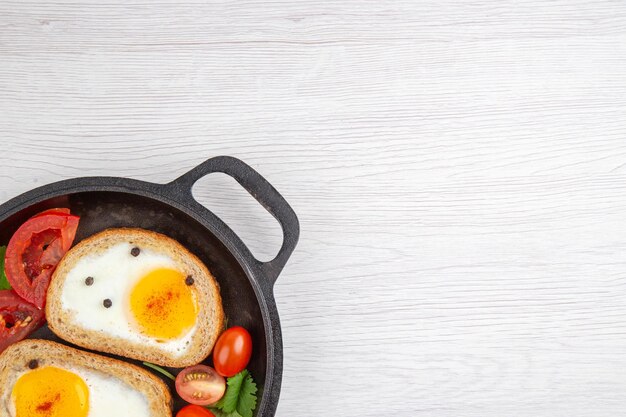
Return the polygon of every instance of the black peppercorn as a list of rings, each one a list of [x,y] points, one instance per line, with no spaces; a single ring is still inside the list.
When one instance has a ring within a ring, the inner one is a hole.
[[[103,302],[103,306],[106,308],[110,308],[112,305],[112,301],[109,299],[105,299]]]
[[[131,251],[131,255],[135,257],[137,257],[140,253],[140,249],[137,247],[133,247]]]
[[[89,286],[93,285],[94,281],[94,278],[90,276],[85,279],[85,283],[88,287]]]
[[[30,368],[32,370],[38,368],[39,364],[37,360],[35,359],[28,361],[28,368]]]
[[[186,285],[190,286],[194,284],[195,281],[194,280],[192,276],[190,275],[188,276],[187,276],[185,281]]]

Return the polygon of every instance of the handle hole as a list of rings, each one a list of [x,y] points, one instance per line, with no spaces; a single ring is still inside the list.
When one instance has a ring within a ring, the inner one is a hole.
[[[191,190],[195,199],[210,210],[228,225],[242,240],[259,262],[266,262],[275,258],[279,251],[283,240],[283,235],[280,225],[272,215],[267,211],[243,188],[232,177],[220,172],[207,175],[196,182]]]

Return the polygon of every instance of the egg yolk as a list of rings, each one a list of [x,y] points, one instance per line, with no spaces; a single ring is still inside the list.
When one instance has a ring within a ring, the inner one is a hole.
[[[189,331],[195,324],[198,311],[195,293],[192,288],[185,283],[186,276],[180,272],[172,269],[162,268],[151,271],[141,278],[132,290],[130,296],[130,309],[137,325],[144,334],[162,341],[179,338]]]
[[[16,417],[87,417],[89,409],[89,391],[85,382],[77,375],[66,370],[54,367],[44,367],[26,373],[19,378],[13,388],[12,394],[16,411]]]

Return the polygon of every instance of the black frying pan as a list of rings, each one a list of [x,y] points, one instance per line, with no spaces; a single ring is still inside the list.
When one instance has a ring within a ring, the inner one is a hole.
[[[6,244],[20,225],[34,214],[52,207],[69,207],[73,213],[81,216],[75,243],[106,228],[130,226],[153,230],[174,238],[199,257],[209,268],[219,282],[229,326],[240,325],[251,331],[254,346],[252,358],[248,367],[259,386],[258,403],[255,415],[259,417],[274,417],[279,397],[282,374],[282,344],[280,324],[273,293],[273,285],[295,247],[299,236],[299,223],[294,211],[272,185],[248,165],[233,157],[219,156],[208,160],[168,184],[157,184],[124,178],[106,177],[89,177],[66,180],[39,187],[0,205],[0,243]],[[193,198],[191,188],[197,180],[212,172],[222,172],[232,177],[277,219],[283,230],[283,244],[277,256],[269,262],[259,262],[241,240],[225,223]],[[61,341],[44,326],[31,337]],[[184,404],[179,400],[175,404],[175,412]]]

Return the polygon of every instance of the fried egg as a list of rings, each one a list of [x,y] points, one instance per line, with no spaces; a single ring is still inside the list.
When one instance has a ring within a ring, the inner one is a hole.
[[[91,253],[79,259],[68,274],[61,290],[61,301],[63,309],[72,315],[74,323],[87,330],[95,331],[130,342],[147,346],[152,346],[176,356],[184,353],[198,327],[199,310],[196,291],[189,277],[179,269],[175,260],[166,253],[158,252],[149,248],[139,248],[128,242],[120,242],[97,253]]]
[[[149,417],[151,414],[149,401],[144,395],[121,380],[109,375],[85,368],[73,366],[69,367],[47,366],[25,371],[17,376],[15,383],[10,387],[11,397],[9,415],[13,417],[107,417],[116,416]]]

